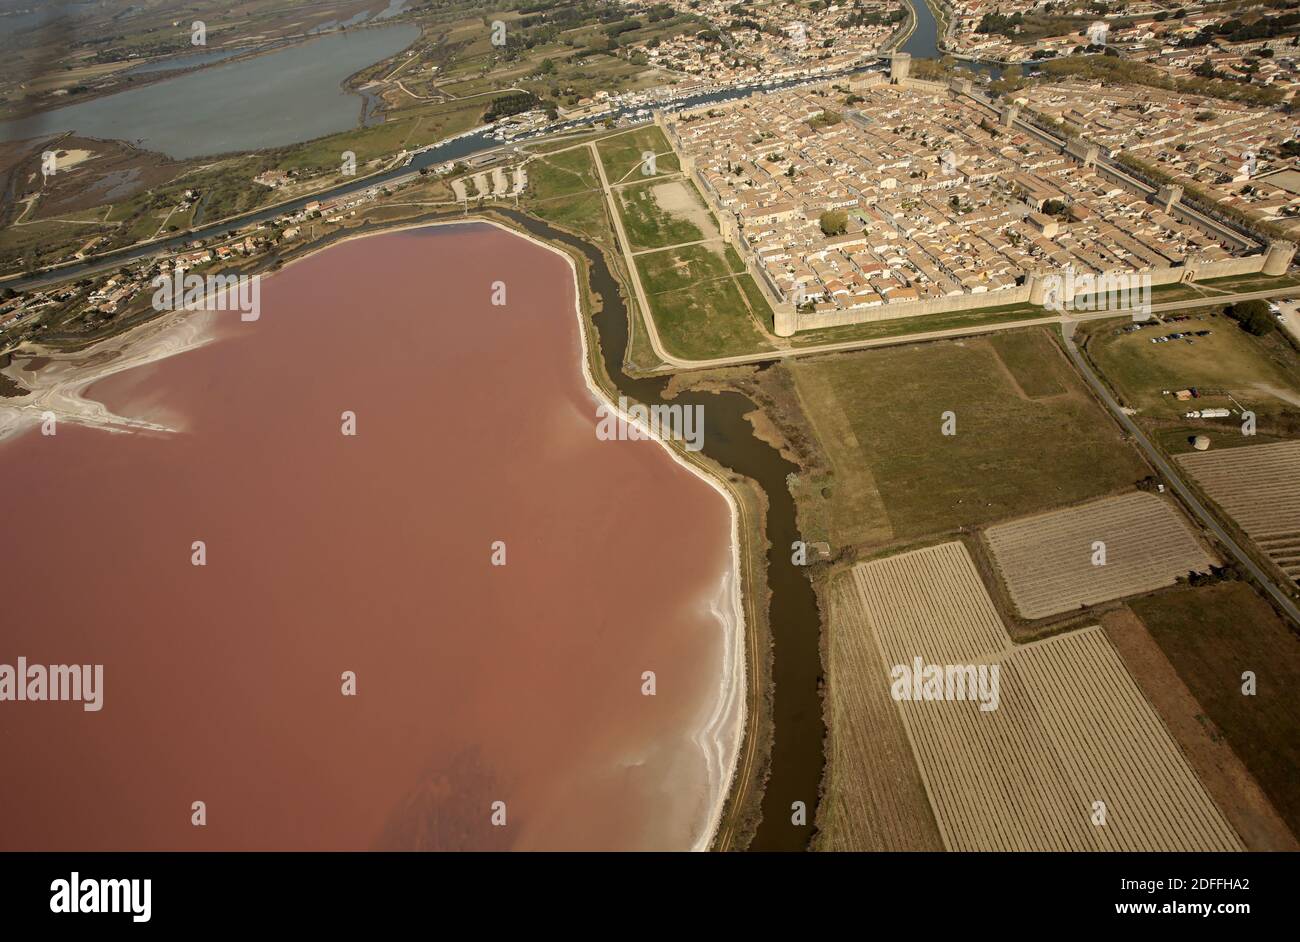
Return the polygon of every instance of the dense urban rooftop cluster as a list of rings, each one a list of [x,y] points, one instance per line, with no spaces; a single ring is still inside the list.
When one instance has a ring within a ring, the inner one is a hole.
[[[1222,205],[1246,212],[1256,219],[1300,231],[1300,172],[1292,169],[1300,147],[1300,117],[1268,109],[1135,86],[1106,86],[1071,83],[1027,88],[1017,95],[1034,111],[1064,123],[1071,130],[1109,150],[1125,152],[1209,196]]]
[[[902,0],[857,0],[813,6],[782,0],[743,4],[730,0],[667,0],[678,12],[691,12],[706,19],[714,28],[628,48],[628,53],[644,55],[651,64],[668,70],[729,82],[746,82],[829,72],[851,66],[864,56],[880,52],[907,16]]]
[[[805,90],[760,97],[684,118],[671,129],[712,203],[737,220],[739,241],[784,298],[817,310],[865,308],[886,303],[984,292],[1015,286],[1031,271],[1059,271],[1070,265],[1080,273],[1137,270],[1228,258],[1231,253],[1218,242],[1026,133],[1004,125],[994,110],[938,92],[865,82],[846,89]]]
[[[1014,0],[957,0],[951,5],[955,14],[945,44],[948,51],[963,55],[1017,61],[1066,55],[1074,51],[1107,46],[1127,60],[1162,67],[1174,79],[1216,74],[1253,85],[1293,91],[1300,86],[1300,52],[1293,18],[1300,6],[1291,9],[1283,2],[1226,8],[1220,4],[1183,3],[1176,6],[1165,3],[1109,4]],[[1097,13],[1106,8],[1111,15]]]

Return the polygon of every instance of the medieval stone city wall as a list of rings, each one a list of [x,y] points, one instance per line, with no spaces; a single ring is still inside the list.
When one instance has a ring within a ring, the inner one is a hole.
[[[1022,285],[987,292],[952,295],[931,299],[880,304],[876,306],[815,312],[798,311],[790,300],[786,300],[741,232],[734,214],[721,205],[719,195],[709,186],[689,155],[685,154],[677,129],[678,115],[667,118],[657,111],[654,119],[678,155],[684,174],[694,183],[724,238],[737,250],[745,266],[773,309],[775,334],[786,337],[802,331],[1018,304],[1034,303],[1030,277]],[[1151,287],[1260,273],[1285,274],[1295,253],[1294,245],[1280,242],[1257,254],[1183,266],[1153,268],[1146,272],[1125,273],[1137,276],[1149,274]],[[1170,208],[1175,216],[1239,250],[1249,247],[1238,235],[1176,202]],[[947,84],[909,78],[902,81],[908,87],[963,95],[963,91]],[[1129,188],[1133,183],[1099,162],[1096,169]],[[711,104],[678,114],[708,112]],[[966,96],[979,105],[989,106],[974,96]]]

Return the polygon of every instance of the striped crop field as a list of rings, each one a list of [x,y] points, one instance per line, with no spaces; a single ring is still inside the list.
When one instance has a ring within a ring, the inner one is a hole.
[[[1233,448],[1175,456],[1182,466],[1210,496],[1282,570],[1291,580],[1300,580],[1300,440]]]
[[[818,810],[818,850],[875,851],[943,850],[943,844],[899,712],[891,697],[885,671],[851,573],[844,573],[830,585],[829,596],[827,695],[828,709],[827,771],[825,793]]]
[[[1166,499],[1144,492],[1136,492],[1023,518],[988,528],[985,537],[1018,614],[1031,620],[1170,585],[1190,571],[1205,571],[1217,560],[1207,552],[1177,507]]]
[[[994,700],[894,696],[945,848],[962,851],[1068,850],[1089,851],[1237,850],[1242,844],[1210,798],[1154,710],[1143,697],[1100,627],[1092,627],[1021,646],[1013,645],[962,543],[952,542],[857,565],[852,572],[865,638],[876,640],[880,671],[859,668],[862,683],[887,683],[894,665],[982,666],[996,678]]]

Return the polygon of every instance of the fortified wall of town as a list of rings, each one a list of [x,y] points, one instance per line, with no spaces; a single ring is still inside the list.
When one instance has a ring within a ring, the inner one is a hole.
[[[799,311],[775,284],[740,229],[735,215],[724,207],[683,146],[676,126],[683,117],[707,112],[716,106],[706,105],[667,116],[656,110],[654,120],[672,145],[683,170],[701,194],[723,237],[737,249],[747,269],[773,310],[775,334],[788,337],[802,331],[1017,304],[1043,305],[1046,285],[1051,282],[1057,303],[1068,305],[1074,298],[1062,292],[1074,280],[1051,268],[1029,274],[1021,285],[985,292],[956,294],[932,299],[878,304],[868,307],[811,311]],[[1077,142],[1063,143],[1036,127],[1028,126],[1035,134],[1085,166],[1090,166],[1126,188],[1139,190],[1168,213],[1240,251],[1254,246],[1235,232],[1181,203],[1182,188],[1174,185],[1155,190],[1098,160],[1098,147]],[[1150,287],[1253,274],[1282,275],[1287,272],[1297,251],[1295,244],[1277,240],[1254,254],[1175,267],[1157,267],[1123,274],[1149,279]],[[902,53],[892,56],[890,76],[877,72],[853,79],[849,85],[856,90],[887,83],[965,98],[996,115],[1005,126],[1015,125],[1020,114],[1014,105],[999,109],[972,88],[970,81],[958,78],[946,83],[910,78],[910,57]],[[829,86],[835,79],[819,84]]]

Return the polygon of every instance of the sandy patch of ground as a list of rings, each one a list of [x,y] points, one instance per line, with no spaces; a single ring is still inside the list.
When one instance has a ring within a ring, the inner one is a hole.
[[[679,180],[674,180],[655,185],[651,189],[651,195],[658,207],[667,213],[687,221],[698,227],[705,239],[720,239],[720,233],[711,213],[700,203],[686,183]],[[723,252],[723,245],[720,241],[705,244],[710,250],[721,256]]]
[[[85,149],[58,150],[56,160],[56,171],[70,169],[90,159],[96,155],[93,151]]]

